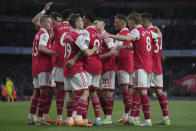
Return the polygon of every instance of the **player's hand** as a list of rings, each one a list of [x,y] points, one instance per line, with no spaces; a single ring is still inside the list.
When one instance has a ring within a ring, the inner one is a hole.
[[[72,67],[75,63],[76,62],[72,59],[70,59],[66,64],[66,66],[68,69]]]
[[[50,2],[46,3],[46,5],[44,9],[46,11],[48,11],[53,3],[54,2]]]
[[[106,39],[110,37],[111,36],[107,33],[105,33],[100,36],[98,37],[101,39]]]
[[[160,31],[160,29],[156,26],[153,27],[158,31]]]
[[[53,54],[56,58],[57,60],[58,58],[58,56],[56,52],[53,53]]]

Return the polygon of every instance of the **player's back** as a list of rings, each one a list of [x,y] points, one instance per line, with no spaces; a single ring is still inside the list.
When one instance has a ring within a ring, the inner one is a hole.
[[[162,50],[162,39],[155,39],[154,41],[153,39],[152,50],[152,71],[155,73],[162,74],[162,66],[161,62]],[[157,31],[155,27],[153,26],[151,26],[147,29],[150,31],[157,33]]]
[[[56,65],[60,67],[63,66],[63,59],[65,50],[63,40],[63,38],[66,34],[68,32],[72,29],[71,25],[67,22],[63,22],[62,24],[58,25],[53,28],[54,34],[54,40],[56,45],[56,49],[58,56],[58,58],[56,62]]]
[[[80,57],[70,69],[67,69],[65,65],[66,65],[67,61],[68,61],[74,57],[80,50],[80,49],[76,44],[76,42],[79,42],[79,37],[82,37],[79,31],[78,31],[74,29],[73,28],[70,32],[66,33],[66,34],[63,39],[63,43],[65,44],[64,49],[65,47],[64,62],[64,76],[72,76],[77,73],[83,72],[84,71],[83,68],[83,57]]]
[[[100,58],[100,51],[99,49],[96,53],[91,56],[87,57],[85,57],[85,61],[84,66],[85,71],[86,71],[93,74],[101,74],[102,72],[102,64]],[[89,49],[91,49],[95,46],[101,47],[102,40],[98,37],[102,34],[97,30],[96,30],[94,26],[89,26],[91,27],[88,27],[85,29],[88,33],[90,41],[89,44]],[[85,36],[87,34],[83,34],[85,38]]]
[[[134,70],[134,62],[133,51],[126,49],[128,50],[123,50],[118,52],[118,70],[124,70],[128,72],[133,72]],[[130,30],[127,28],[125,28],[119,32],[119,35],[124,35],[126,36],[130,34]],[[125,42],[127,41],[121,43],[124,45],[128,45],[129,46],[133,44],[130,42]],[[118,44],[118,41],[117,42]]]
[[[41,28],[40,29],[36,34],[33,41],[32,56],[32,76],[36,76],[39,73],[43,71],[50,72],[51,70],[51,63],[50,58],[51,60],[51,55],[44,54],[44,53],[39,50],[39,47],[40,37],[42,37],[42,40],[46,40],[49,35],[47,31],[45,29]],[[47,42],[47,43],[46,47],[49,48],[50,42],[50,38]]]
[[[136,28],[139,32],[140,36],[139,40],[135,40],[133,43],[134,49],[134,68],[137,69],[143,69],[150,73],[152,72],[152,59],[151,61],[152,54],[151,50],[152,46],[151,47],[152,43],[152,34],[147,30],[143,27],[141,26],[139,26]]]

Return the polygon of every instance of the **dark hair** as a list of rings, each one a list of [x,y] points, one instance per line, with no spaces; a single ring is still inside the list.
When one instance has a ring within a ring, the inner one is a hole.
[[[63,20],[68,20],[69,17],[73,14],[72,10],[68,9],[64,9],[62,12],[62,16]]]
[[[75,25],[79,18],[81,17],[80,14],[72,14],[69,18],[69,22],[72,27],[73,27],[77,26]]]
[[[84,13],[85,19],[87,19],[92,23],[93,23],[95,19],[95,15],[91,12],[86,12]]]
[[[57,17],[62,18],[62,16],[57,12],[51,12],[50,16],[52,16],[50,17],[56,20]]]
[[[115,19],[119,19],[125,22],[128,22],[126,20],[126,16],[121,14],[117,14],[115,17]]]
[[[104,19],[100,17],[96,18],[95,20],[101,21],[105,23],[105,19]]]
[[[143,12],[141,16],[143,20],[147,20],[152,21],[152,15],[149,13],[145,12],[144,14]]]
[[[44,15],[40,17],[40,23],[45,22],[46,19],[51,18],[49,15]]]
[[[127,18],[127,20],[134,20],[136,24],[141,24],[141,14],[136,12],[132,12],[134,13],[129,14]]]

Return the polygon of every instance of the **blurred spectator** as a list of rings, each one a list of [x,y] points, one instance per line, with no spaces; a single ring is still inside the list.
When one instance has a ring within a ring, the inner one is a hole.
[[[5,85],[2,84],[1,87],[1,97],[2,95],[1,99],[2,101],[6,101],[6,89]]]

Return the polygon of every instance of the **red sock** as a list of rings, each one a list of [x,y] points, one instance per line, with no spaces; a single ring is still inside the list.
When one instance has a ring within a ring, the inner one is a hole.
[[[105,108],[106,102],[104,97],[100,97],[100,104],[102,108],[104,115],[106,115],[106,109]]]
[[[77,105],[80,95],[80,93],[81,92],[77,91],[75,93],[73,107],[73,111],[77,111]]]
[[[49,112],[51,105],[53,96],[49,96],[47,100],[45,109],[44,110],[44,114],[49,114]]]
[[[129,113],[129,112],[131,109],[132,103],[131,102],[130,95],[128,91],[129,90],[122,90],[122,95],[123,101],[125,108],[125,113]]]
[[[32,114],[36,114],[37,107],[40,93],[39,90],[40,89],[34,89],[34,93],[31,99],[30,112]]]
[[[139,94],[138,97],[139,95],[138,100],[137,109],[135,113],[135,117],[139,117],[140,115],[141,104],[141,100]]]
[[[145,95],[141,95],[142,111],[143,110],[145,120],[146,119],[151,119],[150,116],[150,101],[147,94]]]
[[[139,93],[133,93],[133,99],[131,112],[130,116],[135,117],[136,111],[137,111],[138,103],[138,98],[140,98],[138,94]]]
[[[88,101],[81,99],[78,100],[77,114],[77,115],[81,115],[81,117],[84,113],[84,112],[86,109],[88,105]],[[84,117],[84,119],[85,119],[85,118]]]
[[[114,101],[113,97],[105,97],[106,105],[106,115],[112,115],[113,107]]]
[[[100,102],[98,96],[90,98],[92,99],[92,103],[94,111],[95,117],[100,117]]]
[[[64,94],[65,94],[64,90],[57,90],[56,93],[56,101],[57,111],[57,115],[62,115],[63,108],[64,102]]]
[[[67,117],[72,117],[73,109],[74,102],[67,102],[66,105],[67,113]]]
[[[88,97],[87,105],[85,105],[85,107],[83,115],[83,119],[87,119],[88,108],[89,106],[90,101],[90,97]]]
[[[162,110],[163,116],[168,116],[168,104],[167,99],[164,93],[160,94],[159,93],[158,97],[160,105]]]
[[[40,95],[38,103],[38,117],[42,117],[43,115],[44,110],[45,108],[48,97],[48,92],[40,92]]]

